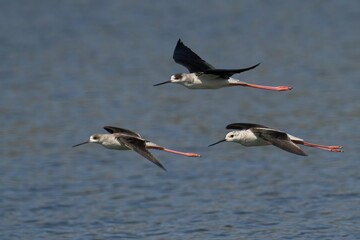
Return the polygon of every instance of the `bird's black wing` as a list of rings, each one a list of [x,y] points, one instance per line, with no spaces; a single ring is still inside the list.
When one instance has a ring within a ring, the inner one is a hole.
[[[297,154],[298,155],[307,156],[307,154],[299,147],[294,143],[293,143],[285,132],[283,132],[271,129],[257,128],[253,128],[251,131],[257,136],[267,141],[275,146],[280,148],[291,153]]]
[[[208,74],[217,75],[223,78],[227,79],[231,77],[232,75],[243,72],[248,71],[257,67],[260,63],[257,64],[247,68],[239,69],[212,69],[206,70],[205,69],[204,74]]]
[[[109,126],[106,126],[103,128],[107,131],[112,134],[115,133],[120,133],[132,136],[138,137],[142,138],[141,137],[138,133],[125,129],[116,127]]]
[[[179,39],[176,46],[173,54],[173,58],[175,62],[185,67],[189,70],[190,73],[199,72],[203,72],[210,69],[214,69],[214,67],[201,58],[188,47],[184,45],[180,38]]]
[[[146,149],[146,144],[145,140],[135,137],[127,135],[122,135],[118,137],[117,138],[118,141],[123,143],[129,148],[132,150],[133,150],[141,155],[147,159],[161,168],[166,171],[165,167]]]
[[[269,128],[267,127],[259,124],[247,123],[233,123],[228,125],[227,124],[226,129],[229,129],[242,130],[256,127],[265,128]]]

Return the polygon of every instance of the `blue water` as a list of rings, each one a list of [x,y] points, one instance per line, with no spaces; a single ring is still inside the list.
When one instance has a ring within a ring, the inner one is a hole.
[[[1,1],[0,6],[0,117],[1,121],[0,198],[0,239],[360,239],[360,164],[359,160],[360,74],[360,2],[354,1],[178,1]],[[248,82],[266,85],[289,85],[295,88],[290,92],[273,92],[239,87],[215,90],[190,90],[178,85],[152,86],[185,69],[172,61],[172,53],[178,38],[211,64],[223,68],[248,67],[261,61],[259,68],[234,76]],[[344,146],[345,152],[339,154],[303,147],[309,157],[299,157],[273,147],[246,148],[235,144],[220,144],[211,148],[206,147],[226,135],[225,126],[233,122],[253,122],[277,128],[315,143]],[[203,154],[201,158],[188,158],[157,151],[152,152],[167,168],[167,173],[132,151],[111,151],[94,144],[71,149],[74,144],[87,140],[92,133],[104,133],[104,125],[118,126],[140,132],[143,137],[170,148]]]

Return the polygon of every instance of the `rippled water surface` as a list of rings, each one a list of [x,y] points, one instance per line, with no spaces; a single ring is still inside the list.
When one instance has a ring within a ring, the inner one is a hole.
[[[359,157],[360,77],[360,3],[355,1],[88,1],[4,1],[0,3],[0,117],[1,121],[0,198],[0,239],[360,239],[360,161]],[[261,62],[257,69],[235,76],[245,81],[266,85],[289,85],[295,88],[289,92],[273,92],[239,87],[215,90],[190,90],[178,85],[152,86],[185,69],[172,61],[172,52],[179,37],[191,48],[210,63],[221,68],[242,68]],[[315,143],[344,146],[345,152],[340,154],[303,147],[309,157],[299,157],[273,147],[246,148],[235,144],[220,144],[211,148],[206,147],[226,135],[225,126],[233,122],[252,122],[275,127]],[[188,158],[157,151],[152,152],[169,170],[165,172],[132,151],[111,151],[95,144],[74,148],[70,146],[85,140],[93,133],[103,133],[105,124],[139,131],[146,138],[173,149],[201,153],[202,158]]]

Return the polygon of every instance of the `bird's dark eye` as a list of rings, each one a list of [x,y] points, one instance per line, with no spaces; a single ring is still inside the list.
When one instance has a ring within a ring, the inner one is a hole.
[[[235,135],[230,135],[230,138],[233,138],[234,136]]]
[[[95,140],[99,139],[99,137],[97,136],[93,136],[94,141]]]
[[[175,74],[174,76],[175,80],[176,78],[177,80],[182,78],[182,75],[180,74]]]

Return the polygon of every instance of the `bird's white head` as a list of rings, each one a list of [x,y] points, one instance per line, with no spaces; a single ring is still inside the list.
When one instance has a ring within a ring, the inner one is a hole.
[[[188,74],[182,73],[178,73],[173,75],[172,75],[170,79],[170,80],[160,83],[153,85],[156,86],[157,86],[169,83],[174,83],[183,84],[183,85],[189,82]]]
[[[225,138],[219,141],[209,145],[209,147],[220,143],[223,142],[239,142],[241,137],[241,131],[232,131],[228,133],[225,137]]]
[[[95,134],[91,135],[88,142],[91,143],[100,143],[101,141],[101,135],[99,134]]]
[[[94,134],[90,136],[89,140],[82,143],[77,144],[72,147],[75,147],[89,143],[100,143],[101,145],[102,140],[103,142],[102,135],[100,134]]]
[[[179,74],[175,74],[171,76],[170,81],[173,83],[181,83],[186,81],[187,79],[186,75],[182,73],[177,73]]]
[[[239,140],[241,137],[241,131],[232,131],[228,133],[227,134],[225,137],[225,141],[230,142],[235,142],[239,141]]]

